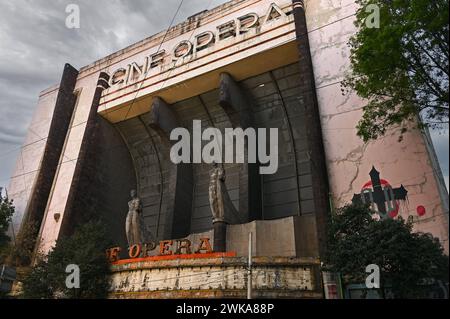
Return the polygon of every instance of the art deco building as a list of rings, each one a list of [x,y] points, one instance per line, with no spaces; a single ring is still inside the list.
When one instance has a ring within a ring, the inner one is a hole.
[[[326,222],[331,210],[351,202],[356,193],[365,200],[376,200],[365,194],[378,190],[384,193],[384,201],[374,202],[374,206],[395,218],[413,216],[416,230],[430,232],[441,240],[448,252],[448,198],[428,135],[418,131],[409,131],[400,144],[395,129],[379,140],[365,143],[356,135],[355,126],[361,116],[364,102],[355,95],[342,95],[340,83],[349,68],[349,49],[346,43],[356,30],[353,24],[357,7],[354,0],[337,1],[233,0],[213,9],[190,17],[185,21],[78,70],[68,64],[64,68],[60,84],[42,91],[23,151],[23,165],[19,162],[8,189],[17,209],[13,224],[16,234],[26,222],[35,221],[40,225],[36,248],[43,253],[49,252],[59,237],[72,232],[75,226],[99,214],[106,221],[111,239],[122,249],[120,260],[112,264],[111,296],[120,298],[209,297],[244,297],[246,293],[248,234],[253,234],[253,297],[279,297],[322,298],[324,294],[319,266],[324,247]],[[193,120],[201,120],[202,128],[278,128],[278,169],[275,174],[260,175],[258,164],[246,163],[224,164],[226,192],[237,213],[224,228],[214,227],[209,197],[211,163],[174,164],[170,158],[172,128],[183,127],[192,132]],[[193,243],[192,251],[185,250],[182,257],[168,252],[183,242],[163,242],[163,257],[159,246],[147,256],[130,260],[126,250],[125,222],[131,189],[136,189],[140,199],[146,228],[158,241],[188,238]],[[202,239],[208,238],[214,252],[206,249],[194,255],[195,247]]]

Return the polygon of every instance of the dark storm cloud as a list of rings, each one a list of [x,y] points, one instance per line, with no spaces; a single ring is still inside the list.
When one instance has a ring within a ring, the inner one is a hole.
[[[77,0],[16,0],[12,1],[0,0],[0,186],[5,186],[19,153],[15,150],[21,146],[35,109],[39,92],[59,82],[64,63],[69,63],[79,68],[167,28],[179,4],[179,0]],[[227,1],[223,0],[185,0],[175,22],[181,22],[189,16],[205,9],[209,4],[211,8]],[[79,4],[81,15],[81,29],[68,29],[65,24],[67,15],[65,11],[68,4]]]

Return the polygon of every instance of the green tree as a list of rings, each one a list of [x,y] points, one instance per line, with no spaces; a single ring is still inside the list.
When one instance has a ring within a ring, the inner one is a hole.
[[[13,214],[15,209],[13,205],[13,201],[8,199],[8,197],[2,195],[2,188],[0,188],[0,255],[7,249],[10,239],[8,235],[7,237],[7,232],[12,219]]]
[[[448,280],[449,258],[445,255],[439,240],[428,234],[412,232],[412,221],[405,222],[402,218],[377,220],[372,217],[374,213],[366,206],[351,205],[341,208],[331,216],[329,228],[327,254],[325,258],[325,268],[330,271],[343,274],[344,283],[364,283],[368,275],[365,271],[367,265],[375,264],[380,267],[381,287],[390,286],[395,298],[415,298],[426,297],[431,287],[422,283],[427,280],[442,280],[445,284]]]
[[[449,98],[449,0],[356,0],[360,6],[355,24],[358,30],[349,43],[351,50],[351,72],[343,83],[344,88],[355,91],[359,96],[369,100],[364,109],[363,116],[357,126],[358,134],[366,141],[383,136],[388,128],[401,126],[404,133],[410,127],[424,126],[439,127],[444,123],[448,124]],[[374,12],[369,5],[376,5],[379,9],[379,28],[375,28],[370,22]]]
[[[19,267],[25,267],[31,264],[33,254],[39,230],[39,224],[36,222],[28,221],[21,226],[21,228],[16,237],[15,244],[9,248],[7,263],[12,266]]]
[[[107,296],[109,264],[106,258],[105,251],[108,246],[103,225],[101,222],[90,222],[80,227],[72,236],[62,238],[58,240],[54,249],[48,254],[47,258],[40,260],[23,282],[23,297],[31,299],[52,298],[87,299],[104,298]],[[80,289],[70,289],[66,287],[66,279],[68,275],[66,272],[66,267],[71,264],[76,265],[80,268]]]

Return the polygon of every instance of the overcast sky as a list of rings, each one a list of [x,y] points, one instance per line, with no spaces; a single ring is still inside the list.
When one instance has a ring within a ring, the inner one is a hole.
[[[167,28],[179,5],[180,0],[13,0],[0,0],[0,186],[8,186],[8,180],[11,175],[22,144],[36,106],[39,92],[59,82],[65,63],[69,63],[78,69],[107,55],[150,36]],[[227,0],[185,0],[174,23],[183,21],[189,16],[209,8],[213,8]],[[79,5],[81,16],[81,29],[68,29],[65,24],[67,16],[66,6],[73,3]]]
[[[32,0],[0,0],[0,186],[7,186],[16,160],[36,105],[39,92],[46,88],[59,82],[64,64],[68,62],[78,69],[85,65],[167,28],[179,4],[179,0]],[[185,0],[175,22],[180,22],[189,16],[206,9],[211,9],[227,0]],[[449,164],[449,136],[447,130],[440,134],[433,133],[435,145],[448,186]],[[65,11],[67,4],[79,4],[81,12],[81,29],[69,29],[64,25],[67,15]]]

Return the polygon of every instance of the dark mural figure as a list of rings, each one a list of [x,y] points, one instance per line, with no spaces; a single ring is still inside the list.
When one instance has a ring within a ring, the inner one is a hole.
[[[354,194],[352,201],[355,204],[370,204],[374,203],[377,207],[378,212],[381,218],[385,218],[392,217],[392,212],[398,209],[396,201],[401,200],[406,200],[408,191],[407,191],[402,184],[399,188],[393,188],[389,186],[383,188],[381,179],[380,178],[380,174],[373,166],[370,172],[372,190],[365,190],[359,194]]]

